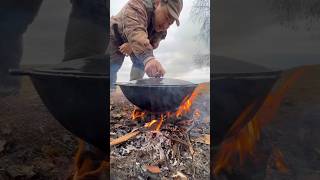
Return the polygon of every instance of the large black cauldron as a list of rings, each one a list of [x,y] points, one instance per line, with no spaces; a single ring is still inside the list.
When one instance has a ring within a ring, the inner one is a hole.
[[[161,78],[151,78],[147,79],[143,79],[131,81],[127,83],[117,83],[120,87],[123,93],[129,101],[140,108],[140,109],[145,110],[152,112],[172,112],[176,110],[183,101],[186,98],[191,95],[191,94],[197,85],[187,81],[175,79]]]
[[[109,101],[109,88],[108,90],[109,77],[107,73],[107,59],[104,57],[94,57],[90,58],[80,59],[65,62],[55,65],[28,68],[30,69],[11,70],[11,74],[18,75],[29,75],[35,87],[43,102],[54,117],[67,129],[77,136],[97,147],[104,151],[106,151],[109,144],[108,134],[109,124],[107,119],[109,118],[109,113],[107,105]]]
[[[274,85],[280,77],[282,72],[273,70],[257,65],[234,59],[220,56],[214,56],[214,60],[211,64],[213,73],[211,75],[211,120],[213,125],[212,129],[214,134],[212,134],[213,144],[218,145],[228,135],[228,131],[239,116],[250,104],[254,104],[252,110],[245,119],[248,121],[254,116],[261,106],[268,94],[272,89]]]

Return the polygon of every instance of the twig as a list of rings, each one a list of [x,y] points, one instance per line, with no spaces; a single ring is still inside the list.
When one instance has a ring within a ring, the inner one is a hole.
[[[135,137],[136,136],[140,133],[140,130],[136,129],[137,130],[132,131],[129,133],[116,139],[110,139],[110,144],[111,146],[119,144],[124,142],[130,139],[131,138]]]
[[[185,136],[186,136],[186,137],[190,152],[191,153],[192,161],[193,174],[192,177],[194,178],[196,172],[194,162],[194,151],[191,143],[189,134],[187,132]]]
[[[186,132],[185,136],[187,140],[187,144],[189,148],[189,150],[192,156],[193,156],[194,152],[190,139],[188,132],[187,134]]]
[[[187,146],[189,146],[189,144],[188,143],[183,141],[183,140],[176,138],[171,137],[166,135],[164,135],[165,137],[174,141],[178,142]]]

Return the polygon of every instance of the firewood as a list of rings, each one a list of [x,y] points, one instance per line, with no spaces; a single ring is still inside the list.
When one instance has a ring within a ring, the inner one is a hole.
[[[111,146],[115,145],[120,144],[130,139],[131,138],[132,138],[138,135],[140,132],[139,130],[135,130],[127,134],[116,139],[110,139],[110,144]]]

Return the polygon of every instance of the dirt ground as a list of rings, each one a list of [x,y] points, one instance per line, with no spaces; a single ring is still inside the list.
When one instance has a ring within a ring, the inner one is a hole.
[[[22,87],[19,95],[3,97],[0,98],[0,180],[13,179],[65,179],[71,169],[72,160],[76,147],[76,139],[56,121],[44,106],[28,78],[24,77],[22,80]]]

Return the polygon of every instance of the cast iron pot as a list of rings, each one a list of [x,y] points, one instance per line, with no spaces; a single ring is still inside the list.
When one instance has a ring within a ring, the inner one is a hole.
[[[109,89],[108,90],[109,77],[107,73],[107,59],[103,57],[94,57],[90,58],[80,59],[65,62],[55,65],[38,67],[34,67],[27,69],[11,70],[11,74],[18,75],[29,75],[35,87],[43,102],[51,113],[64,127],[77,136],[89,143],[99,148],[104,151],[106,151],[108,146],[108,134],[109,124],[107,120],[109,117],[109,113],[107,105],[109,101],[108,97]]]
[[[213,99],[212,114],[213,123],[214,127],[211,127],[214,129],[213,142],[219,144],[225,138],[230,128],[240,115],[251,103],[255,104],[252,110],[246,118],[247,123],[254,116],[259,109],[266,98],[268,94],[272,89],[273,86],[280,76],[280,72],[270,72],[266,73],[260,72],[262,73],[236,74],[215,74],[213,80],[213,85],[211,97]],[[246,126],[246,123],[242,124]]]
[[[145,110],[151,112],[174,112],[178,108],[185,98],[191,95],[197,85],[187,81],[175,79],[163,78],[150,78],[146,79],[135,80],[125,83],[117,83],[120,87],[123,93],[129,101],[138,107],[142,110]]]

